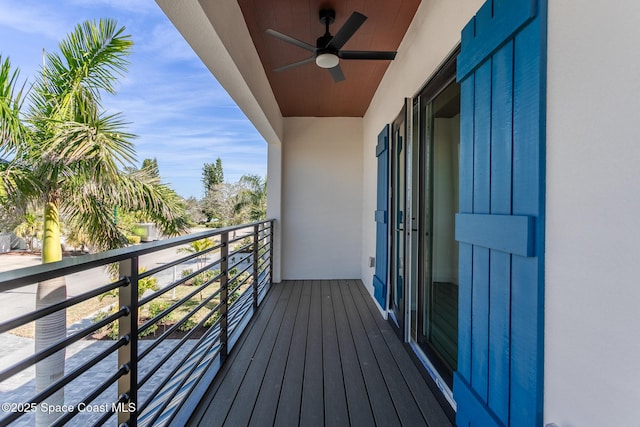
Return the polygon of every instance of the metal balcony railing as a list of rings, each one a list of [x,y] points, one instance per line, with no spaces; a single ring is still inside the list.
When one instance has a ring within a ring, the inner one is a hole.
[[[42,410],[48,399],[61,390],[86,390],[78,400],[66,399],[53,426],[75,421],[84,424],[101,425],[109,421],[131,426],[180,424],[200,399],[233,345],[269,289],[272,281],[273,237],[273,220],[259,222],[198,233],[142,245],[74,258],[0,274],[0,291],[16,290],[29,285],[118,262],[119,279],[63,301],[0,323],[0,335],[107,293],[117,294],[118,301],[112,309],[100,316],[91,325],[68,332],[66,338],[17,361],[0,371],[0,384],[104,328],[115,331],[114,341],[96,354],[87,355],[77,367],[65,370],[65,375],[29,398],[7,402],[13,406],[2,406],[1,426],[22,421],[32,424],[36,408]],[[147,271],[139,271],[140,256],[172,248],[179,248],[202,239],[212,239],[206,249],[190,253]],[[174,268],[174,279],[157,290],[138,295],[139,282]],[[185,313],[154,339],[140,339],[177,311]],[[91,370],[117,355],[117,364],[112,362],[108,378],[100,380]],[[197,260],[197,268],[185,271],[182,277],[176,279],[175,268]],[[166,303],[144,318],[139,314],[147,307],[145,313],[150,313],[149,306],[163,295]],[[175,297],[167,304],[166,295],[181,286],[189,291],[182,298]],[[2,400],[12,400],[9,391]],[[177,331],[182,331],[179,339],[174,338]]]

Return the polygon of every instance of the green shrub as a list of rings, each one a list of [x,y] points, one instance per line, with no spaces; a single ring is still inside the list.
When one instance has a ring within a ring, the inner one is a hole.
[[[207,319],[203,325],[206,329],[214,325],[213,324],[220,318],[220,312],[218,311],[211,316]]]
[[[118,319],[108,324],[99,330],[100,332],[104,332],[110,339],[115,340],[119,338],[119,324]],[[112,314],[116,313],[116,308],[115,306],[110,310],[106,310],[100,311],[92,320],[95,324],[103,320]]]
[[[158,281],[155,277],[150,276],[138,280],[138,292],[139,298],[148,290],[156,291],[159,290]],[[138,273],[142,273],[146,271],[146,268],[141,268]]]
[[[171,307],[171,303],[156,300],[149,302],[147,309],[150,319],[155,317],[170,307]],[[172,311],[158,321],[159,323],[168,324],[173,322],[174,313]]]
[[[157,278],[150,276],[138,280],[138,296],[141,297],[145,291],[150,290],[155,291],[159,290],[158,282]],[[98,296],[99,302],[106,297],[113,297],[117,298],[119,294],[119,287],[110,291],[104,293]],[[142,273],[147,270],[144,268],[140,268],[138,273]]]
[[[147,329],[140,333],[139,334],[138,336],[140,337],[144,337],[155,333],[158,329],[158,325],[157,324],[153,324]]]
[[[183,278],[193,273],[193,270],[191,269],[183,269],[181,273],[181,277]]]
[[[129,235],[131,236],[126,236],[127,239],[129,244],[139,244],[141,241],[141,237],[136,235]]]
[[[253,242],[253,238],[254,237],[250,236],[243,239],[239,242],[239,247],[244,247],[251,244]],[[244,253],[250,252],[253,250],[252,247],[248,247],[243,250]]]
[[[215,272],[210,270],[206,270],[198,275],[193,279],[192,284],[195,286],[200,286],[204,284],[205,282],[210,280],[215,276]]]
[[[180,331],[187,332],[194,328],[197,324],[197,322],[191,317],[190,317],[182,324],[178,328]]]
[[[236,291],[228,297],[228,305],[231,306],[240,296],[240,291]]]

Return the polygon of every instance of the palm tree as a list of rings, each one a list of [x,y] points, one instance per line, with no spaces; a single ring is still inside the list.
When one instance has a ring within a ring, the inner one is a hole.
[[[35,214],[30,212],[26,212],[23,217],[23,221],[14,229],[15,234],[19,237],[24,239],[27,246],[29,252],[33,252],[34,248],[34,239],[39,239],[41,234],[42,228],[42,222],[39,217]]]
[[[188,246],[182,247],[177,250],[178,253],[194,254],[199,253],[213,247],[216,244],[212,238],[206,238],[196,241],[190,242]],[[206,264],[206,257],[207,259],[206,253],[200,255],[196,257],[197,264],[197,269],[203,268]]]
[[[257,175],[243,175],[240,180],[240,184],[243,188],[239,193],[234,208],[234,213],[238,214],[245,211],[251,221],[257,221],[266,218],[267,194],[267,180]]]
[[[42,254],[43,263],[59,261],[62,257],[60,237],[62,219],[75,229],[91,237],[91,245],[100,250],[120,247],[128,242],[113,220],[113,205],[124,211],[142,210],[154,219],[166,235],[175,235],[185,230],[187,224],[177,195],[146,170],[134,170],[135,150],[131,141],[134,136],[124,131],[125,123],[119,114],[105,114],[100,97],[105,93],[114,94],[116,79],[125,72],[132,42],[114,20],[104,19],[97,21],[87,21],[77,26],[59,46],[60,53],[47,54],[45,63],[29,95],[30,107],[22,124],[17,113],[15,76],[7,70],[6,81],[0,81],[0,89],[13,88],[14,95],[0,102],[14,106],[7,118],[0,116],[4,149],[14,155],[10,167],[12,175],[6,173],[3,187],[8,197],[19,194],[44,206],[44,226]],[[66,337],[66,313],[62,310],[36,321],[35,351],[39,351]],[[64,349],[36,365],[36,393],[64,375]],[[36,309],[66,300],[66,284],[63,277],[37,284]],[[48,425],[57,414],[37,413],[37,424]],[[46,401],[50,404],[61,404],[64,400],[63,390]],[[19,185],[20,191],[8,191]],[[12,187],[6,182],[18,184]]]

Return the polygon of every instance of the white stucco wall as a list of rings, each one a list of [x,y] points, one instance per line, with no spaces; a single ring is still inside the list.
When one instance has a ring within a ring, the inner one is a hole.
[[[359,278],[361,253],[362,160],[362,118],[284,118],[284,141],[282,147],[282,276],[283,280],[298,279],[308,279]]]
[[[376,203],[377,164],[375,154],[378,133],[397,116],[403,106],[404,98],[415,96],[459,42],[461,30],[484,2],[484,0],[432,0],[422,2],[399,48],[396,58],[389,67],[363,119],[364,142],[362,146],[363,168],[363,198],[361,223],[362,229],[362,256],[361,260],[362,280],[372,294],[373,292],[372,282],[374,269],[368,267],[369,257],[375,256],[375,229],[374,214]]]
[[[555,422],[559,427],[640,425],[640,248],[640,154],[639,131],[640,107],[639,2],[630,0],[611,2],[584,2],[576,0],[551,0],[549,6],[548,52],[547,185],[545,332],[545,423]]]

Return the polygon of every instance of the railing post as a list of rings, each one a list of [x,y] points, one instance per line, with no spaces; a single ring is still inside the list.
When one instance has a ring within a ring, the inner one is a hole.
[[[220,261],[220,272],[221,270],[220,284],[220,362],[224,363],[228,353],[228,270],[229,236],[228,232],[224,232],[221,236]]]
[[[118,425],[137,426],[137,363],[138,347],[137,343],[138,313],[138,257],[136,256],[119,262],[119,276],[129,278],[129,285],[119,288],[119,307],[129,307],[129,316],[122,317],[118,320],[119,336],[129,336],[128,344],[118,349],[118,367],[125,365],[129,368],[128,373],[118,379],[118,399],[122,398],[122,402],[118,407]],[[135,409],[130,413],[128,409]]]
[[[274,261],[273,263],[274,249],[274,232],[275,234],[274,225],[274,219],[269,222],[269,264],[268,262],[269,268],[269,286],[273,285],[273,267]]]
[[[254,226],[253,241],[253,254],[252,252],[253,259],[253,284],[252,288],[253,292],[253,309],[256,310],[258,306],[258,258],[259,236],[259,232],[260,226],[258,224]]]

